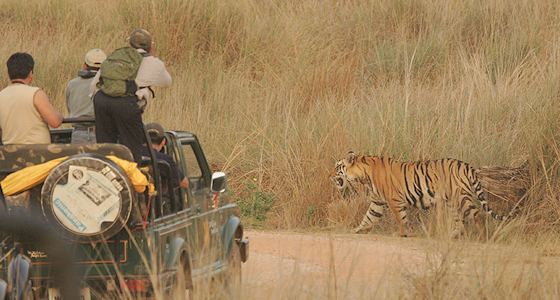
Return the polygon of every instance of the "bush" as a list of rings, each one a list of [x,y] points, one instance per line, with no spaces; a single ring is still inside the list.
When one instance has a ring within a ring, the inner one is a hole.
[[[241,217],[255,221],[259,223],[266,221],[267,217],[267,212],[271,209],[275,202],[277,198],[274,194],[270,193],[266,193],[260,190],[256,183],[257,179],[253,179],[253,181],[247,182],[245,184],[245,188],[242,193],[244,197],[235,199],[237,203],[241,210]]]

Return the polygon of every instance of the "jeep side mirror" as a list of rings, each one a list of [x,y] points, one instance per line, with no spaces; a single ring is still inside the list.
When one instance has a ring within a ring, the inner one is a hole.
[[[212,193],[222,193],[226,191],[227,183],[227,175],[223,172],[216,172],[212,174],[211,185],[211,189]]]

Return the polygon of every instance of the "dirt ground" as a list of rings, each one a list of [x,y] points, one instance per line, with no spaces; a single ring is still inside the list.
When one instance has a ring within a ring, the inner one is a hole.
[[[421,267],[426,261],[425,242],[420,238],[401,238],[368,234],[364,235],[319,233],[267,232],[251,230],[244,235],[250,239],[250,258],[243,266],[243,288],[246,299],[332,299],[334,294],[357,299],[369,294],[371,289],[384,288],[388,275],[404,264]]]
[[[470,239],[452,240],[428,238],[424,236],[402,238],[370,233],[361,235],[349,233],[267,231],[247,230],[244,235],[250,239],[250,258],[242,267],[243,299],[416,299],[426,288],[454,289],[458,292],[445,294],[454,297],[458,295],[484,293],[494,295],[496,287],[505,291],[519,290],[520,295],[535,292],[534,286],[557,286],[558,271],[560,267],[560,251],[555,243],[538,245],[529,244],[481,242]],[[460,282],[471,282],[467,287]]]

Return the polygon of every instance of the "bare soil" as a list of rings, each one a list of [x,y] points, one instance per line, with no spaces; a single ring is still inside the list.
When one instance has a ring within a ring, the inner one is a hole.
[[[530,290],[532,285],[522,286],[519,282],[539,283],[557,278],[557,271],[560,266],[560,251],[554,243],[540,245],[509,243],[479,242],[472,239],[449,240],[428,238],[424,236],[404,238],[375,234],[356,234],[348,233],[267,231],[247,230],[245,235],[250,241],[250,258],[243,266],[243,299],[406,299],[415,298],[428,288],[428,292],[435,292],[438,288],[451,289],[462,289],[469,293],[494,293],[493,285],[476,285],[488,280],[507,290],[513,289]],[[466,281],[473,283],[465,287],[458,283]]]
[[[364,235],[350,234],[276,232],[249,230],[245,234],[250,240],[250,258],[243,266],[243,281],[245,298],[256,299],[299,299],[303,298],[322,299],[333,298],[334,293],[350,298],[360,298],[371,293],[370,289],[383,288],[385,278],[404,264],[419,267],[426,262],[426,241],[420,238],[402,238],[369,234]]]

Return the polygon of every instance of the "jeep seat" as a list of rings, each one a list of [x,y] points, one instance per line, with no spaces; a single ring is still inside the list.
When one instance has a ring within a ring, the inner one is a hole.
[[[80,143],[82,144],[49,144],[27,145],[0,145],[0,180],[10,173],[26,167],[43,163],[53,159],[77,154],[88,153],[92,153],[106,156],[110,154],[129,161],[133,161],[133,157],[131,151],[124,145],[108,143],[94,144]]]

